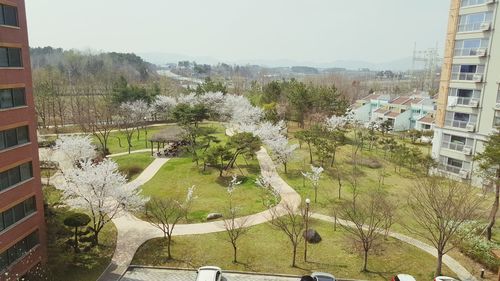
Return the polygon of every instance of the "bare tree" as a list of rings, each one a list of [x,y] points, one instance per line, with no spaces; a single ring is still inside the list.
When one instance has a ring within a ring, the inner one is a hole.
[[[413,218],[414,223],[405,225],[408,230],[430,242],[437,249],[437,263],[435,276],[441,275],[442,269],[442,260],[444,255],[451,250],[455,246],[448,242],[452,240],[456,243],[460,243],[460,239],[458,232],[462,225],[469,221],[478,219],[481,215],[479,211],[484,198],[478,195],[475,189],[458,182],[447,179],[435,177],[420,179],[415,183],[409,194],[408,204],[410,214]]]
[[[191,207],[192,203],[196,198],[194,195],[195,191],[195,186],[192,186],[187,189],[187,193],[184,203],[173,199],[164,199],[152,198],[145,206],[145,214],[148,222],[162,231],[166,240],[167,238],[167,249],[168,259],[172,259],[171,250],[172,234],[177,223],[183,218],[187,219],[187,215]]]
[[[378,240],[382,238],[381,232],[387,219],[386,218],[386,214],[383,210],[382,205],[390,204],[380,192],[375,192],[364,197],[355,204],[352,202],[346,202],[343,207],[339,212],[341,217],[351,222],[349,224],[340,224],[348,234],[363,252],[363,264],[362,271],[368,271],[367,264],[369,251],[377,245]]]
[[[237,263],[238,240],[248,232],[248,217],[244,217],[238,218],[238,208],[231,206],[230,207],[227,213],[224,217],[223,221],[227,236],[227,241],[230,242],[233,248],[233,263]]]
[[[270,222],[272,226],[281,231],[287,236],[291,244],[292,248],[292,262],[291,266],[296,268],[296,260],[297,248],[299,244],[303,238],[303,232],[305,229],[306,212],[304,206],[294,206],[290,203],[283,201],[285,203],[275,208],[270,209],[271,218]]]

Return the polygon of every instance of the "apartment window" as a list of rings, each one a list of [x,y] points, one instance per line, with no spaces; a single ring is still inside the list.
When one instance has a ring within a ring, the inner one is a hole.
[[[32,167],[32,163],[28,162],[21,165],[0,173],[0,191],[4,190],[19,183],[27,180],[33,177]]]
[[[495,111],[494,120],[494,126],[496,127],[500,127],[500,111]]]
[[[19,26],[18,22],[18,18],[17,7],[1,4],[0,5],[0,25],[17,26]]]
[[[21,258],[29,252],[39,244],[38,231],[34,231],[34,232],[30,234],[26,237],[18,242],[10,248],[0,254],[0,272],[3,271],[13,264],[19,259]]]
[[[473,100],[479,100],[482,91],[478,90],[468,89],[450,88],[449,93],[448,105],[450,106],[459,105],[469,105],[472,99]]]
[[[481,12],[479,13],[466,14],[461,16],[460,17],[458,29],[459,32],[469,32],[480,31],[488,29],[492,21],[492,12]]]
[[[465,7],[479,5],[485,4],[485,3],[490,0],[462,0],[461,3],[461,7]]]
[[[17,205],[0,213],[0,232],[1,232],[10,226],[30,215],[36,211],[36,204],[35,197],[31,197]]]
[[[10,89],[0,89],[0,109],[4,109],[9,108],[24,106],[26,105],[25,92],[24,88],[12,88]]]
[[[480,76],[484,73],[484,69],[485,69],[484,65],[454,65],[453,64],[452,69],[451,79],[454,80],[474,81],[477,80],[479,81],[483,78],[478,76]]]
[[[24,127],[20,127],[3,131],[0,131],[0,151],[11,147],[27,143],[30,141],[29,138],[28,126],[22,126]]]
[[[456,40],[455,47],[454,55],[457,56],[484,56],[486,53],[486,48],[488,47],[489,39],[483,39],[480,38],[476,39]]]
[[[0,47],[0,67],[22,67],[22,56],[21,58],[22,53],[20,48],[19,48]]]

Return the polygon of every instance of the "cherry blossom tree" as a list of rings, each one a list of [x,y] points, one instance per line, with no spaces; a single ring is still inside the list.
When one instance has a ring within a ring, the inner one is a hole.
[[[70,136],[61,136],[57,139],[54,147],[54,151],[53,156],[55,161],[59,162],[59,166],[61,170],[65,170],[74,168],[81,160],[91,159],[96,156],[96,147],[92,143],[90,136],[86,135],[72,135]]]
[[[312,165],[311,166],[311,172],[302,172],[302,175],[308,179],[309,179],[314,189],[315,195],[314,202],[317,203],[317,193],[319,185],[319,181],[321,177],[321,175],[324,170],[322,167],[316,167]]]
[[[101,162],[96,163],[90,159],[80,161],[78,167],[67,170],[64,174],[65,180],[55,187],[63,191],[63,200],[72,208],[86,211],[92,219],[92,229],[94,233],[94,244],[98,246],[99,240],[99,234],[103,227],[119,214],[120,210],[130,211],[137,210],[143,206],[148,198],[141,196],[137,185],[132,183],[127,183],[126,177],[118,172],[118,165],[110,159],[106,159]]]
[[[290,145],[287,139],[283,137],[276,140],[270,141],[267,142],[271,150],[271,154],[273,158],[273,160],[279,164],[282,164],[284,167],[284,171],[286,175],[287,171],[287,164],[293,157],[293,152],[298,148],[297,144]]]
[[[153,112],[157,118],[159,114],[160,115],[162,119],[166,119],[167,117],[175,107],[177,105],[177,101],[174,97],[166,96],[157,96],[156,99],[153,104]]]
[[[336,116],[334,115],[326,119],[325,124],[328,130],[333,131],[340,129],[344,129],[345,127],[348,123],[348,118],[345,116]]]

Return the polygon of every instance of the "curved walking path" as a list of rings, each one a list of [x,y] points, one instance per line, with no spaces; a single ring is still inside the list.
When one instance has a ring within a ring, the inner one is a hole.
[[[118,232],[116,248],[110,264],[103,274],[99,277],[98,281],[117,281],[126,271],[139,247],[148,240],[159,237],[163,237],[163,233],[159,229],[127,212],[123,212],[121,215],[113,220]],[[278,213],[283,212],[283,205],[288,204],[291,206],[298,206],[301,201],[300,195],[280,177],[272,160],[264,147],[256,153],[258,159],[262,174],[269,177],[271,185],[280,195],[281,199],[280,203],[274,207]],[[223,221],[215,221],[213,222],[186,224],[180,224],[175,227],[173,235],[185,235],[204,234],[224,231]],[[156,158],[132,183],[141,185],[152,179],[159,170],[169,159],[167,158]],[[471,275],[463,266],[450,256],[445,255],[442,262],[462,280],[476,281],[476,278]],[[414,246],[436,257],[437,253],[433,247],[423,242],[405,235],[394,232],[390,232],[389,236]],[[247,220],[247,226],[251,226],[267,222],[270,218],[270,210],[240,218],[242,220]],[[318,214],[312,214],[313,218],[329,222],[333,222],[334,218],[329,216]],[[338,223],[351,226],[351,222],[343,220],[337,220]]]

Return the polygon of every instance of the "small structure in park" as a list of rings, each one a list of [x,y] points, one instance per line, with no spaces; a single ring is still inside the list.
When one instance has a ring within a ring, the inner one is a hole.
[[[175,126],[168,126],[168,127],[153,135],[149,140],[151,144],[151,155],[154,156],[154,143],[156,143],[156,156],[163,156],[170,157],[177,156],[182,146],[188,145],[186,140],[185,142],[185,131],[181,127]]]

